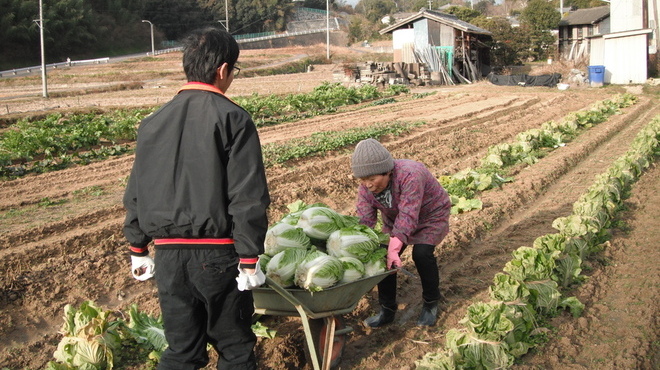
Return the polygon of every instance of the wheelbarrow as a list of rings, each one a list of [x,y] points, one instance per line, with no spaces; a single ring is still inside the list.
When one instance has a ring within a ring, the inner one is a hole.
[[[354,329],[345,326],[341,315],[352,312],[363,295],[367,293],[387,276],[396,272],[396,270],[391,270],[349,283],[337,285],[318,292],[312,292],[298,288],[284,288],[266,276],[266,285],[252,291],[254,299],[255,313],[265,315],[288,316],[297,316],[301,317],[308,350],[314,370],[327,370],[338,365],[342,354],[345,341],[345,335]]]

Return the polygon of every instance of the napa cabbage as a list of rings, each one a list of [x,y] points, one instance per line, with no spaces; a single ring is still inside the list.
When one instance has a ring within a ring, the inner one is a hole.
[[[144,312],[138,311],[138,305],[134,304],[130,306],[129,314],[130,320],[128,327],[132,335],[136,340],[136,342],[144,347],[153,350],[149,355],[149,358],[160,360],[163,351],[167,348],[168,344],[164,334],[164,330],[162,317],[153,317]]]
[[[280,222],[287,223],[291,225],[296,226],[303,211],[309,208],[314,207],[324,207],[328,208],[328,206],[322,203],[316,203],[309,205],[305,203],[301,200],[296,200],[298,201],[288,204],[287,206],[289,213],[282,218]]]
[[[264,252],[266,255],[273,256],[287,248],[309,249],[311,246],[310,239],[301,228],[283,222],[279,222],[269,228],[266,233],[264,244]]]
[[[84,301],[78,309],[67,304],[64,309],[65,313],[65,321],[61,330],[64,336],[54,353],[54,358],[61,363],[74,368],[91,369],[112,369],[114,365],[114,351],[119,349],[121,345],[121,339],[119,331],[122,321],[111,320],[112,313],[99,308],[92,301]],[[53,368],[61,367],[63,365],[51,362],[48,367]]]
[[[320,291],[336,284],[342,279],[344,271],[342,262],[336,257],[334,257],[320,251],[316,251],[310,253],[298,267],[295,273],[295,282],[297,286],[312,292]]]
[[[527,301],[528,297],[531,294],[524,284],[508,275],[503,273],[497,273],[493,280],[493,284],[489,288],[490,298],[496,301],[508,302]]]
[[[295,276],[296,270],[300,264],[305,258],[309,252],[307,249],[289,248],[278,253],[268,262],[265,275],[272,279],[276,283],[281,286],[286,288],[295,285]]]
[[[357,225],[352,227],[339,229],[329,235],[326,246],[328,254],[337,257],[353,257],[358,259],[363,262],[368,261],[371,255],[375,250],[380,249],[379,237],[374,230],[364,225]]]
[[[506,305],[499,303],[487,303],[477,302],[468,307],[466,315],[460,322],[466,326],[465,330],[450,329],[447,333],[446,338],[447,346],[455,355],[455,361],[461,368],[488,369],[509,368],[513,363],[514,358],[509,352],[509,348],[504,339],[508,333],[514,329],[515,325],[505,314]]]
[[[259,266],[262,272],[265,274],[267,270],[267,266],[270,261],[273,258],[270,256],[265,254],[261,254],[260,256],[259,254]]]
[[[297,225],[299,227],[311,238],[324,241],[328,239],[329,235],[333,232],[342,228],[357,225],[358,221],[357,217],[342,215],[330,208],[321,206],[316,206],[305,209],[300,215]]]
[[[370,256],[368,260],[364,262],[365,272],[365,277],[377,275],[386,271],[386,262],[387,248],[377,248]]]
[[[342,263],[344,271],[339,283],[349,283],[357,280],[363,277],[365,273],[365,268],[363,263],[359,259],[352,257],[339,257],[339,259]]]

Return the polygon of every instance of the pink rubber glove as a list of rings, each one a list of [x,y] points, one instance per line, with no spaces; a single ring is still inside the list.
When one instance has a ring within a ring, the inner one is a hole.
[[[388,248],[387,259],[387,268],[390,269],[393,267],[400,267],[402,264],[400,259],[399,254],[403,246],[403,242],[399,239],[395,237],[390,237]]]

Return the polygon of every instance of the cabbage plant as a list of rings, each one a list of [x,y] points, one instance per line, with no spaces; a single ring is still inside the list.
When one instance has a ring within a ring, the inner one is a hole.
[[[53,368],[62,367],[62,363],[69,367],[87,369],[112,369],[114,365],[114,351],[120,349],[121,341],[119,330],[122,323],[111,319],[112,313],[96,306],[92,301],[86,301],[81,304],[79,310],[67,304],[64,309],[65,313],[65,322],[61,330],[64,335],[53,355],[60,364],[51,362],[48,367]]]
[[[131,333],[138,343],[145,348],[153,349],[152,350],[148,357],[152,359],[160,360],[163,351],[167,348],[168,344],[164,332],[162,317],[153,317],[144,312],[139,311],[137,304],[132,304],[129,311],[130,323],[129,321],[128,327]]]

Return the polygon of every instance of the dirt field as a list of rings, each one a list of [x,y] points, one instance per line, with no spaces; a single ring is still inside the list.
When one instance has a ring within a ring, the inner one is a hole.
[[[124,309],[136,302],[142,310],[159,313],[154,283],[134,281],[121,229],[124,213],[120,202],[133,159],[128,155],[89,165],[0,183],[0,340],[0,369],[40,369],[50,360],[57,345],[64,306],[90,300],[107,309]],[[420,328],[414,325],[422,303],[419,281],[404,274],[399,277],[399,309],[394,325],[369,330],[360,322],[378,310],[375,290],[364,296],[353,312],[343,317],[350,327],[339,369],[413,369],[425,353],[443,348],[446,331],[457,326],[471,302],[488,300],[488,285],[519,246],[530,246],[536,237],[556,231],[550,225],[555,218],[571,214],[573,203],[612,162],[627,150],[636,134],[660,112],[657,93],[643,93],[639,86],[628,89],[639,95],[638,103],[578,136],[576,140],[555,151],[533,166],[519,168],[514,182],[483,194],[484,209],[452,217],[450,235],[435,249],[441,270],[441,289],[447,301],[434,328]],[[620,224],[625,227],[614,230],[608,249],[587,265],[588,281],[571,292],[587,306],[578,320],[565,313],[551,320],[550,342],[520,359],[516,369],[659,369],[658,318],[660,272],[657,221],[660,216],[660,170],[655,165],[636,183]],[[415,92],[433,92],[427,97],[380,106],[350,108],[331,115],[259,129],[262,143],[280,142],[317,132],[392,121],[427,122],[408,135],[381,139],[395,157],[422,161],[438,176],[477,166],[490,145],[512,141],[515,135],[622,92],[625,88],[571,88],[565,91],[534,87],[501,87],[481,82],[471,85],[415,88]],[[40,94],[39,82],[0,81],[1,114],[7,116],[40,114],[49,109],[64,110],[163,104],[184,81],[175,57],[163,56],[161,61],[98,66],[99,70],[85,70],[91,77],[103,68],[116,69],[117,82],[140,81],[144,89],[90,94],[74,93],[92,84],[89,77],[76,82],[77,70],[70,70],[63,76],[53,76],[52,91],[68,91],[70,96],[43,99],[18,95]],[[267,170],[272,200],[271,220],[279,219],[286,211],[286,205],[301,198],[306,203],[323,202],[343,213],[354,214],[356,182],[351,176],[349,163],[351,148]],[[305,341],[299,317],[272,316],[264,319],[264,324],[278,331],[276,339],[260,339],[256,349],[261,369],[312,369],[305,356]],[[313,72],[282,76],[237,78],[228,95],[305,92],[331,79],[337,64],[317,67]],[[303,50],[276,50],[271,61],[308,53]],[[241,57],[265,63],[264,51],[247,51]],[[409,251],[403,257],[404,268],[416,274]],[[338,56],[352,51],[336,50]]]

